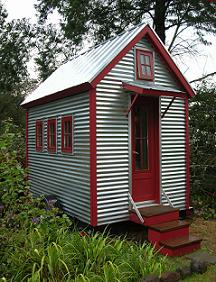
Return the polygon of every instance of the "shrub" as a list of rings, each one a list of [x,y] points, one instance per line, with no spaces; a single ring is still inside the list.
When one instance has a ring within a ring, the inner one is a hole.
[[[190,134],[191,168],[191,192],[192,202],[195,206],[196,210],[206,218],[212,217],[216,217],[215,211],[216,209],[216,137],[216,89],[205,84],[203,84],[199,89],[196,96],[191,100],[190,109]]]

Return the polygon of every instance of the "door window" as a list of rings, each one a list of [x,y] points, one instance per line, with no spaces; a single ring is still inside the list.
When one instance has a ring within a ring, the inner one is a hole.
[[[139,170],[148,170],[149,168],[148,139],[148,112],[139,105],[137,105],[135,109],[135,151],[136,169]]]

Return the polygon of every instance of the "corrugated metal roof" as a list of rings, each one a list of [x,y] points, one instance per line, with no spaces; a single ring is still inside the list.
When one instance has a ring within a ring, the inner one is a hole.
[[[43,82],[39,86],[39,87],[26,97],[22,104],[23,105],[33,101],[52,94],[87,82],[92,82],[93,80],[106,66],[109,63],[115,58],[115,56],[123,50],[133,39],[147,24],[141,24],[116,36],[95,47],[90,49],[86,52],[78,56],[66,63],[61,66],[55,71]]]

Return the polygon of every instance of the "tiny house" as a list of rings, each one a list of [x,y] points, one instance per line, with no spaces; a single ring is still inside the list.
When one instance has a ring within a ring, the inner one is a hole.
[[[170,216],[180,210],[188,211],[189,207],[189,151],[188,128],[188,99],[194,96],[194,92],[174,62],[163,44],[153,30],[148,25],[142,24],[116,36],[78,56],[60,67],[34,91],[26,97],[22,105],[26,109],[27,125],[27,155],[29,171],[29,178],[31,190],[34,194],[53,194],[57,196],[66,212],[71,216],[91,225],[96,226],[130,220],[143,223],[145,216],[142,212],[145,208],[149,211],[154,208],[164,209],[164,220],[157,214],[159,222],[153,220],[149,225],[177,219]],[[166,209],[173,208],[172,214]]]

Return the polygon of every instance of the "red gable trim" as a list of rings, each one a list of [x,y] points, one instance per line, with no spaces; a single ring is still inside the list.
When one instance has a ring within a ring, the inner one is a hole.
[[[127,90],[132,91],[136,93],[145,95],[162,96],[168,96],[186,98],[187,96],[186,94],[182,92],[168,91],[160,90],[150,89],[146,89],[138,86],[134,86],[123,82],[122,85],[123,88]]]
[[[193,90],[178,68],[172,59],[170,55],[159,38],[155,33],[150,27],[149,24],[142,29],[126,47],[111,61],[91,83],[93,87],[97,87],[96,86],[104,77],[126,54],[129,51],[133,48],[135,44],[141,40],[144,36],[148,36],[149,40],[150,39],[154,46],[162,57],[166,62],[173,73],[177,78],[180,83],[186,91],[190,97],[194,96],[195,94]]]
[[[91,84],[87,82],[86,83],[80,84],[80,85],[69,88],[66,89],[46,96],[33,101],[22,105],[23,108],[29,108],[43,104],[53,101],[63,98],[86,91],[87,91],[93,88]]]

